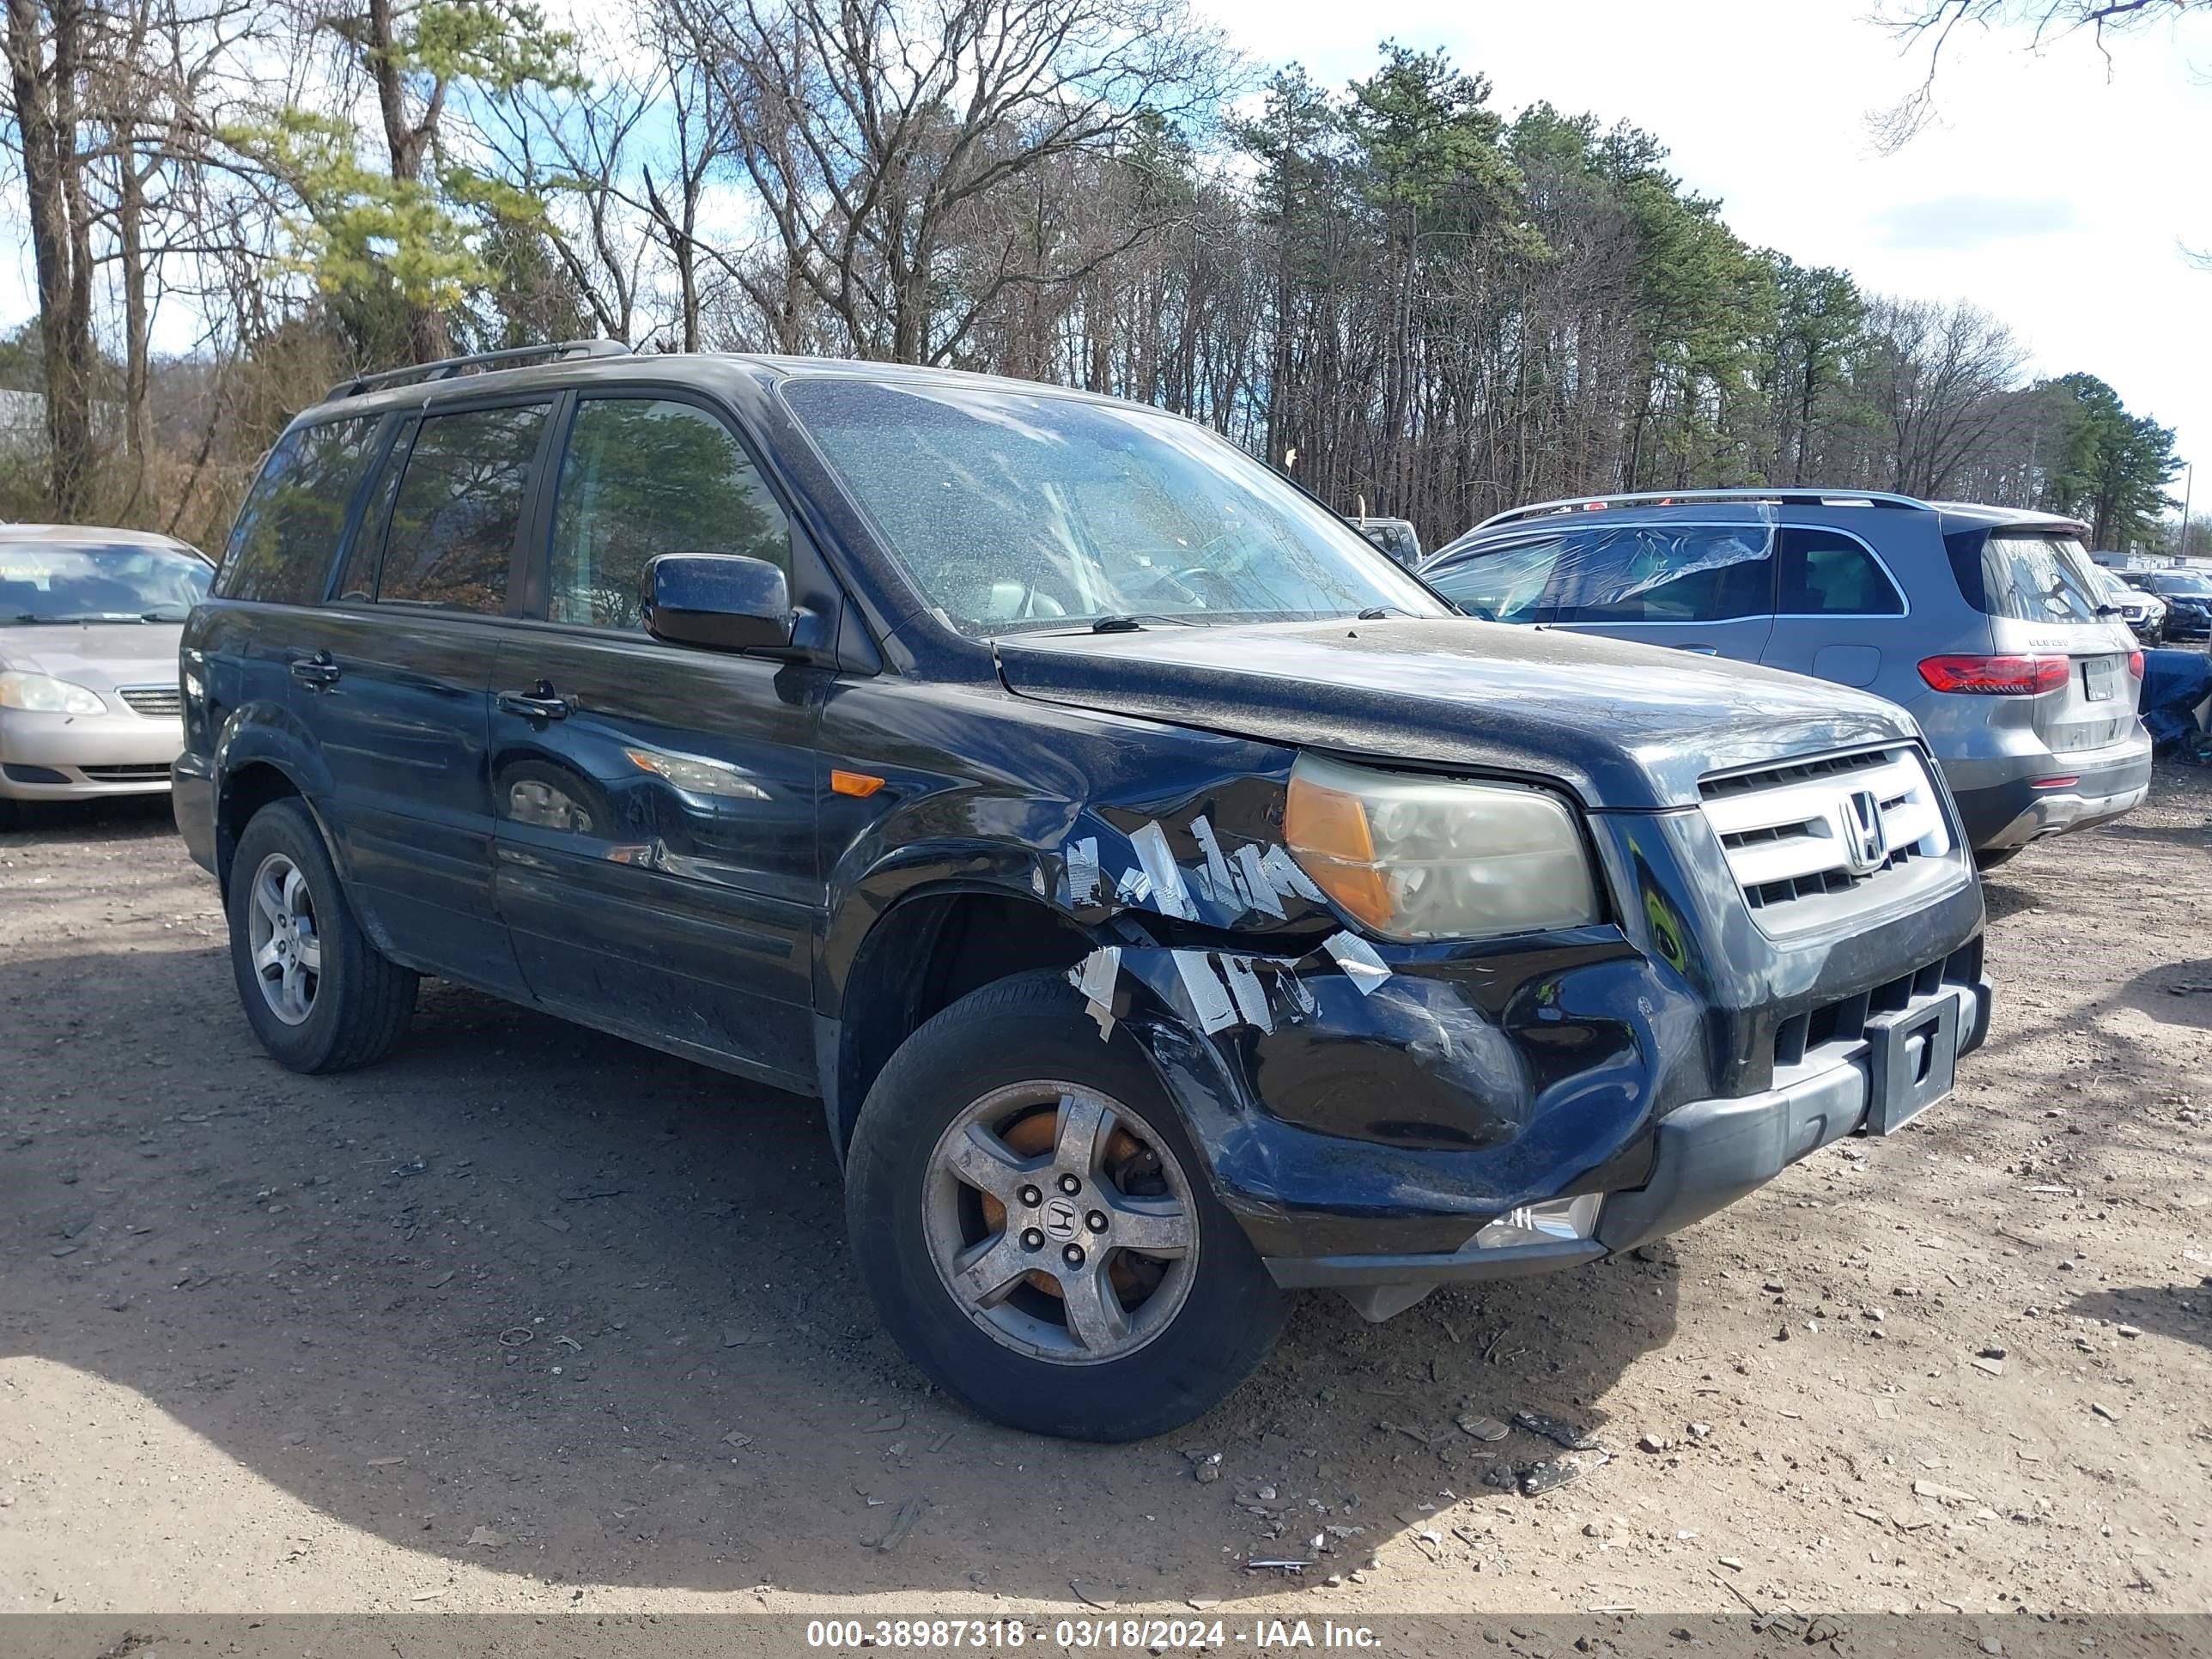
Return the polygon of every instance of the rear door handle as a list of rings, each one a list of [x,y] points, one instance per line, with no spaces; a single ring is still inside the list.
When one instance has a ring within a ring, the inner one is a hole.
[[[531,692],[507,690],[495,694],[495,705],[501,712],[535,720],[554,720],[565,719],[572,713],[572,703],[556,693],[550,681],[541,678]]]
[[[328,651],[319,651],[311,656],[293,659],[289,665],[289,675],[297,684],[316,690],[325,690],[337,684],[342,676],[342,671],[335,665]]]

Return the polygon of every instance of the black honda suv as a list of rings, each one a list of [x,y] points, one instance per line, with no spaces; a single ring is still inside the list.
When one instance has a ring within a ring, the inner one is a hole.
[[[1208,429],[1144,407],[1038,385],[836,361],[623,355],[593,344],[341,385],[283,433],[243,506],[214,591],[186,629],[176,816],[193,856],[222,883],[245,1014],[279,1062],[310,1073],[369,1063],[401,1036],[421,975],[439,975],[819,1101],[846,1173],[852,1247],[883,1320],[920,1366],[985,1414],[1041,1432],[1121,1440],[1177,1426],[1235,1389],[1282,1329],[1290,1291],[1333,1286],[1380,1320],[1441,1284],[1586,1264],[1706,1216],[1838,1136],[1890,1133],[1942,1095],[1988,1027],[1981,897],[1953,806],[1908,715],[1861,694],[1748,665],[1462,617],[1334,514]]]

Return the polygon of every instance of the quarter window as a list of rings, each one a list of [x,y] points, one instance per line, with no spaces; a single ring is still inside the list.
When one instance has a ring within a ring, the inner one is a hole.
[[[427,416],[422,422],[392,503],[377,592],[378,602],[421,605],[497,615],[505,610],[508,570],[528,479],[548,406],[535,404]]]
[[[222,597],[242,600],[296,605],[320,603],[355,490],[366,465],[377,422],[371,417],[354,417],[293,428],[278,441],[240,508],[215,587]]]
[[[727,554],[763,559],[791,570],[790,532],[784,514],[729,428],[702,408],[681,401],[587,398],[577,408],[561,473],[551,553],[547,615],[551,620],[610,629],[641,629],[644,580],[650,560],[667,554]]]
[[[1890,616],[1904,614],[1904,601],[1881,566],[1859,542],[1835,532],[1795,527],[1781,532],[1779,612],[1796,616],[1826,615]]]

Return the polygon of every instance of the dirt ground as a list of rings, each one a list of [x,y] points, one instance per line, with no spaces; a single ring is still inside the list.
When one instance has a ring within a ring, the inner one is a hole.
[[[1442,1295],[1376,1328],[1334,1298],[1311,1297],[1261,1375],[1212,1416],[1170,1440],[1116,1449],[1050,1443],[992,1429],[930,1392],[880,1334],[844,1254],[837,1178],[816,1107],[447,987],[428,986],[410,1038],[387,1064],[331,1080],[293,1077],[262,1056],[236,1006],[212,884],[189,865],[160,807],[47,813],[0,839],[0,1609],[54,1612],[953,1610],[1206,1606],[1304,1615],[1458,1610],[2199,1610],[2212,1607],[2212,774],[2171,768],[2128,822],[2032,849],[1988,884],[1997,1025],[1951,1101],[1894,1140],[1846,1142],[1640,1260]],[[1523,1431],[1489,1446],[1454,1425],[1525,1409],[1589,1425],[1613,1455],[1577,1484],[1534,1500],[1486,1487],[1486,1459],[1545,1450]],[[1308,1557],[1316,1534],[1332,1550],[1297,1576],[1243,1560]]]

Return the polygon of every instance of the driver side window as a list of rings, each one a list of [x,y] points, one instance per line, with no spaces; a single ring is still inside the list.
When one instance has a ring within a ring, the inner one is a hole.
[[[732,554],[764,559],[791,573],[790,527],[779,505],[731,430],[708,410],[685,402],[635,398],[587,398],[579,402],[561,470],[553,531],[547,610],[549,620],[616,629],[641,630],[643,586],[648,562],[663,554]]]

